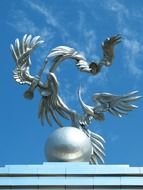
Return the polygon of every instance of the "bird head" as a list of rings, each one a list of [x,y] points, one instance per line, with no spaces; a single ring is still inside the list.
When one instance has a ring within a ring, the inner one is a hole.
[[[99,72],[99,68],[97,63],[94,61],[93,61],[89,64],[89,68],[92,70],[90,72],[94,75],[95,75]]]

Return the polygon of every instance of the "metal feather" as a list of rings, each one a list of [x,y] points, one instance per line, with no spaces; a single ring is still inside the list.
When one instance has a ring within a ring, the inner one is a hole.
[[[110,66],[112,63],[114,56],[114,46],[121,42],[122,37],[118,34],[119,35],[111,36],[111,37],[106,39],[102,44],[103,54],[103,59],[101,60],[101,64],[102,63],[106,66]]]
[[[137,108],[137,106],[130,104],[128,103],[130,103],[137,100],[141,98],[141,96],[137,96],[138,91],[133,91],[125,95],[123,95],[121,96],[108,93],[97,93],[93,96],[93,100],[96,104],[94,109],[95,111],[96,112],[101,113],[107,111],[111,113],[112,115],[116,116],[121,117],[128,114],[128,111],[132,111],[133,109]]]
[[[101,154],[100,155],[100,151],[99,153],[98,150],[96,148],[95,144],[92,144],[93,148],[93,154],[97,155],[96,156],[96,158],[98,158],[103,164],[104,162],[104,160]]]
[[[95,154],[92,154],[91,158],[90,159],[90,163],[93,164],[98,164],[98,162]]]
[[[103,150],[104,150],[104,146],[103,145],[100,141],[96,139],[92,136],[90,137],[92,141],[96,144]]]
[[[90,131],[91,132],[89,132],[91,136],[92,136],[96,139],[100,141],[101,143],[105,143],[105,140],[103,139],[104,138],[99,135]],[[89,131],[89,130],[88,129],[88,131]]]
[[[16,68],[15,68],[13,73],[13,77],[16,81],[17,82],[21,84],[27,84],[31,85],[32,82],[35,77],[30,75],[30,70],[29,70],[31,66],[31,61],[30,57],[31,53],[34,49],[36,47],[41,43],[44,42],[40,40],[39,36],[37,37],[32,38],[32,35],[27,35],[26,33],[22,39],[23,40],[16,39],[15,41],[15,45],[11,44],[11,47],[12,55],[16,64]]]

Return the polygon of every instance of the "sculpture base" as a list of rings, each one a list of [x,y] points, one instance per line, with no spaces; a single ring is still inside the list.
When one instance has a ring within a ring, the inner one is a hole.
[[[81,162],[83,163],[73,163],[65,162],[67,163],[62,162],[58,163],[47,163],[42,164],[34,165],[7,165],[4,167],[0,167],[0,189],[7,190],[13,189],[18,190],[39,190],[47,190],[100,190],[143,190],[143,167],[130,167],[127,165],[91,165],[87,163]]]
[[[81,130],[74,127],[64,127],[56,130],[51,134],[49,136],[46,143],[45,148],[45,154],[48,162],[89,162],[91,156],[92,150],[91,142],[90,141],[89,137],[85,136],[87,135],[81,131]]]

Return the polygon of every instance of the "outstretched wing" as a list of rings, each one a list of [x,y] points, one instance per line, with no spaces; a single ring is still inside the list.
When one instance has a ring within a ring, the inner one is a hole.
[[[33,39],[31,35],[29,35],[25,34],[22,40],[16,39],[15,41],[15,45],[11,44],[12,55],[15,61],[16,65],[16,67],[14,71],[13,72],[13,77],[16,81],[17,82],[21,84],[31,84],[31,83],[33,79],[34,78],[30,75],[29,71],[31,64],[30,56],[32,52],[39,44],[43,43],[43,42],[40,38],[40,36],[35,36]]]
[[[84,103],[81,97],[81,91],[79,88],[78,98],[79,96],[79,101],[84,112],[83,116],[79,118],[79,127],[90,139],[92,146],[92,154],[90,159],[90,163],[93,164],[104,163],[104,159],[103,159],[105,155],[104,152],[104,148],[103,143],[105,142],[103,138],[100,136],[94,133],[89,130],[88,130],[87,126],[90,125],[91,121],[94,119],[103,120],[103,117],[101,117],[101,113],[95,114],[94,111],[94,107],[87,105]]]
[[[121,42],[121,37],[120,35],[117,35],[113,36],[109,38],[106,39],[102,44],[103,54],[103,58],[101,62],[105,63],[104,64],[104,65],[109,66],[111,65],[114,57],[114,46]]]
[[[113,115],[115,116],[122,117],[122,116],[127,114],[130,110],[131,111],[138,107],[130,103],[137,100],[142,97],[137,95],[138,91],[134,91],[122,96],[115,95],[108,93],[98,93],[93,96],[93,100],[96,104],[95,109],[94,107],[94,112],[97,113],[101,113],[107,111]]]
[[[61,62],[68,58],[74,59],[76,62],[77,67],[81,70],[80,71],[90,72],[91,70],[91,68],[89,68],[89,65],[86,60],[85,57],[78,52],[73,48],[72,48],[65,46],[59,46],[53,49],[52,50],[48,56],[49,58],[53,58],[54,63],[53,64],[53,65],[50,70],[50,72],[54,72],[57,67],[59,64]]]

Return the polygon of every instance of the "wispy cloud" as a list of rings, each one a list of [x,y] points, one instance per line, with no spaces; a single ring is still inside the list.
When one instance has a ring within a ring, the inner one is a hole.
[[[63,99],[63,100],[69,107],[74,104],[77,99],[77,96],[75,94],[77,93],[73,91],[73,89],[72,85],[68,82],[66,82],[66,84],[64,86],[64,90],[61,90],[60,94]]]
[[[29,32],[33,34],[36,34],[38,31],[38,29],[33,21],[31,21],[25,13],[21,10],[17,11],[16,13],[13,11],[12,10],[13,14],[13,17],[12,17],[10,22],[7,23],[10,25],[18,31],[24,33],[29,33]]]
[[[57,15],[56,17],[51,10],[43,3],[39,3],[35,1],[29,0],[31,1],[23,0],[23,2],[24,8],[15,12],[15,10],[11,10],[13,11],[12,18],[10,18],[10,20],[9,24],[14,27],[17,31],[24,33],[29,33],[41,35],[44,39],[48,40],[56,36],[57,31],[61,31],[57,34],[62,38],[63,38],[68,35],[66,31],[65,31],[63,27],[62,28],[59,20]],[[38,20],[32,17],[31,19],[31,13],[32,11],[34,12],[35,11],[38,17],[39,14]],[[29,10],[30,8],[31,10],[31,11],[27,11],[27,6]],[[41,24],[38,23],[41,22]]]
[[[96,37],[96,31],[91,28],[90,29],[87,25],[87,22],[85,14],[83,11],[79,11],[78,14],[79,19],[78,21],[78,25],[77,29],[79,34],[80,34],[80,38],[82,38],[82,41],[83,45],[82,43],[83,50],[82,50],[86,56],[87,56],[93,59],[93,58],[95,59],[97,58],[96,51],[96,47],[97,49],[96,44],[97,44]],[[81,45],[79,42],[79,46]]]
[[[96,76],[89,76],[87,81],[88,83],[88,85],[92,85],[96,82],[94,81],[98,81],[98,85],[97,83],[96,86],[104,85],[108,80],[107,77],[108,69],[104,69],[103,68],[102,73],[100,73]]]
[[[53,31],[52,28],[48,27],[47,26],[46,24],[42,26],[42,25],[37,24],[36,19],[31,19],[31,17],[28,12],[23,9],[22,9],[15,12],[15,10],[11,10],[12,17],[9,19],[8,24],[12,26],[15,30],[23,34],[32,34],[33,36],[40,35],[42,39],[46,41],[46,42],[41,45],[41,52],[40,49],[37,53],[37,59],[36,61],[40,64],[37,64],[37,69],[35,70],[38,70],[41,63],[41,59],[42,61],[46,56],[49,50],[50,46],[52,46],[52,42],[55,35],[54,29]],[[31,8],[35,6],[40,9],[40,7],[39,6],[35,4],[30,1],[28,1],[29,4]],[[56,25],[53,23],[56,23],[53,18],[49,16],[49,17],[51,24],[52,25]]]
[[[66,31],[64,25],[63,27],[58,16],[58,14],[56,11],[54,14],[54,12],[50,6],[46,4],[46,7],[44,3],[39,2],[41,3],[39,3],[31,0],[32,1],[29,1],[25,0],[32,10],[37,12],[38,13],[42,16],[43,16],[43,21],[46,23],[47,27],[51,29],[51,33],[56,33],[55,31],[59,32],[58,33],[58,34],[63,41],[67,40],[68,42],[69,37],[69,33]]]
[[[41,4],[36,3],[33,1],[26,1],[27,4],[34,10],[38,12],[42,15],[44,16],[44,20],[48,23],[47,24],[52,26],[53,27],[57,27],[55,28],[59,27],[59,22],[58,24],[57,18],[54,17],[52,13],[48,8],[43,5],[45,4],[39,3]]]
[[[42,28],[37,25],[34,21],[30,19],[28,14],[27,14],[22,10],[20,10],[15,13],[13,13],[13,17],[12,17],[10,22],[7,23],[12,26],[15,30],[23,34],[32,34],[33,36],[36,35],[40,35],[42,39],[47,39],[45,40],[50,41],[54,36],[54,32],[52,32],[48,29],[46,28],[48,27],[42,27]]]
[[[128,16],[129,15],[129,11],[125,5],[121,3],[117,0],[108,0],[110,1],[106,1],[105,5],[107,9],[108,9],[115,12],[117,14],[119,15],[117,16],[122,16],[124,13],[124,16]]]
[[[125,57],[127,61],[127,65],[126,66],[131,74],[135,76],[136,77],[140,77],[143,73],[142,69],[138,66],[140,66],[138,62],[138,59],[141,57],[143,49],[143,46],[138,40],[134,39],[125,39],[124,41],[124,45],[127,51]]]
[[[130,23],[130,19],[131,20],[133,21],[134,17],[136,14],[136,10],[133,11],[135,12],[131,12],[128,7],[127,7],[123,4],[117,0],[110,0],[109,2],[108,0],[104,6],[104,8],[105,8],[113,12],[117,19],[117,28],[120,34],[121,33],[123,35],[124,39],[123,38],[123,43],[125,50],[125,55],[124,53],[126,63],[126,67],[131,75],[137,78],[141,76],[143,72],[142,71],[141,65],[138,64],[140,58],[141,52],[143,48],[142,46],[142,42],[139,40],[140,34],[140,33],[133,28],[135,27],[132,27],[132,23]]]

